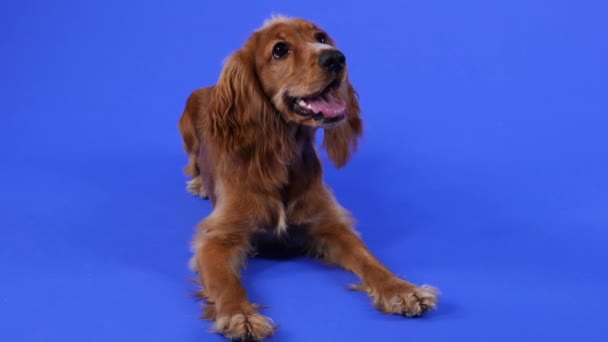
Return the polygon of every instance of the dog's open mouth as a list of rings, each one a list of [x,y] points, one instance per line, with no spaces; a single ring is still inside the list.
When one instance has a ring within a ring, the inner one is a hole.
[[[292,110],[296,113],[300,115],[313,118],[315,121],[325,123],[333,123],[342,120],[345,116],[346,105],[344,101],[334,96],[332,92],[340,86],[340,81],[334,81],[322,91],[318,93],[304,97],[287,97],[287,101],[288,101]]]

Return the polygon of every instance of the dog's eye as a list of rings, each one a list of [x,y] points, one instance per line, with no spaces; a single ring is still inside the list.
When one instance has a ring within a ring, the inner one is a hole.
[[[280,42],[273,47],[273,57],[277,58],[281,58],[285,56],[289,51],[289,47],[286,43]]]
[[[326,44],[327,42],[327,37],[324,33],[320,33],[320,32],[315,34],[315,38],[319,43]]]

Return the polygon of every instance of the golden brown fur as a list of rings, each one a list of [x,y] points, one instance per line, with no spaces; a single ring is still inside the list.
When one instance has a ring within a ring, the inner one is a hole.
[[[348,211],[342,208],[322,179],[322,167],[314,146],[315,130],[324,129],[323,147],[336,167],[345,166],[357,145],[357,140],[362,134],[362,123],[357,95],[349,80],[345,63],[331,38],[313,23],[300,19],[274,18],[252,34],[243,47],[229,57],[216,85],[197,90],[189,96],[179,127],[189,160],[184,172],[193,179],[188,184],[188,190],[196,195],[210,198],[214,211],[199,224],[192,246],[194,254],[190,265],[199,275],[203,289],[201,295],[206,301],[205,318],[214,321],[214,330],[229,338],[250,338],[261,340],[273,334],[275,327],[270,319],[259,314],[258,307],[249,301],[240,280],[240,271],[249,253],[256,248],[256,236],[289,236],[296,227],[303,227],[306,236],[304,247],[310,254],[354,272],[362,281],[357,289],[367,292],[376,307],[383,312],[411,316],[419,316],[436,305],[436,290],[428,286],[419,287],[395,276],[372,255],[354,230],[354,222]]]

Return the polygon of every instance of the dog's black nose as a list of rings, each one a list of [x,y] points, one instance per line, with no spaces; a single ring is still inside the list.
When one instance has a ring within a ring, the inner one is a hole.
[[[319,57],[319,64],[322,68],[326,70],[336,72],[340,72],[344,68],[345,64],[345,58],[344,54],[337,50],[329,50],[331,51],[326,51],[322,53]]]

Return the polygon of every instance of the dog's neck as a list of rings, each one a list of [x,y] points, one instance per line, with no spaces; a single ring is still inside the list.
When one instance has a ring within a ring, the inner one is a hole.
[[[287,124],[287,131],[290,137],[292,138],[296,145],[297,153],[299,154],[307,147],[308,143],[314,142],[315,129],[309,126],[304,125],[297,123],[292,122]]]

